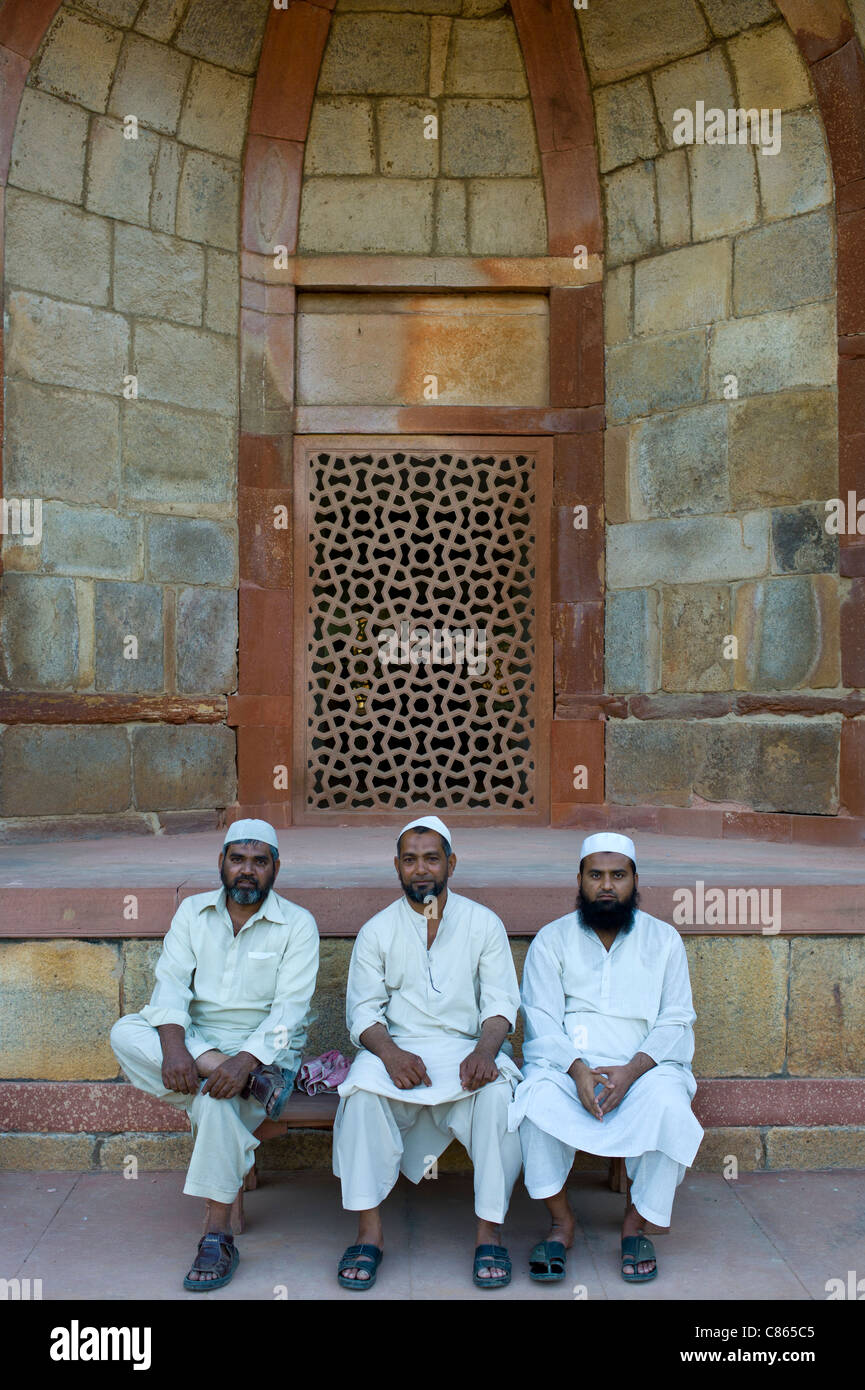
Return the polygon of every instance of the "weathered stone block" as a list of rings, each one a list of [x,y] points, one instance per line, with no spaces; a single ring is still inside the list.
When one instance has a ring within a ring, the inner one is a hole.
[[[764,1167],[763,1144],[759,1129],[755,1127],[714,1127],[705,1133],[693,1165],[693,1171],[723,1173],[730,1157],[736,1157],[739,1172],[760,1171]]]
[[[114,24],[125,27],[132,25],[140,5],[140,0],[78,0],[78,8],[90,13],[96,17],[105,19]]]
[[[201,588],[186,588],[179,591],[176,624],[177,669],[178,689],[185,693],[201,693],[230,692],[236,689],[237,679],[238,603],[236,591]]]
[[[322,93],[356,93],[367,95],[426,94],[428,81],[429,19],[420,15],[374,14],[336,14],[333,18],[319,76],[318,91]]]
[[[9,374],[47,383],[72,386],[112,394],[121,393],[124,375],[128,369],[129,333],[127,322],[119,315],[78,305],[64,303],[14,290],[8,297],[10,324],[7,337],[7,370]]]
[[[849,1169],[865,1167],[865,1126],[852,1127],[773,1127],[766,1132],[767,1168],[776,1170],[792,1169],[803,1171],[836,1168]]]
[[[306,1171],[315,1170],[332,1171],[332,1136],[330,1132],[322,1132],[297,1130],[292,1132],[290,1138],[263,1141],[256,1154],[262,1172]]]
[[[232,730],[224,726],[142,726],[135,727],[132,734],[135,800],[138,809],[155,811],[209,807],[226,807],[236,798],[235,737]]]
[[[123,36],[115,30],[89,20],[63,6],[56,17],[45,42],[32,81],[40,88],[95,112],[105,112],[112,77],[117,63]]]
[[[630,339],[633,303],[633,268],[629,264],[609,271],[604,283],[604,323],[605,343],[610,346]]]
[[[320,97],[313,104],[305,152],[304,175],[331,174],[374,174],[376,169],[372,102],[362,98],[328,98]]]
[[[605,176],[602,181],[606,212],[607,244],[607,263],[611,266],[637,258],[655,249],[658,244],[658,223],[654,176],[651,163],[639,163]]]
[[[96,1141],[93,1135],[82,1134],[33,1134],[29,1132],[20,1134],[10,1133],[0,1135],[0,1170],[62,1172],[92,1169]]]
[[[435,178],[438,172],[440,139],[427,139],[424,132],[424,117],[436,113],[436,103],[428,99],[393,98],[380,101],[377,107],[380,172],[388,176]]]
[[[234,532],[209,520],[189,518],[152,518],[149,523],[148,538],[148,558],[150,575],[160,582],[200,583],[222,585],[234,585],[236,574],[236,538]]]
[[[137,30],[154,39],[164,43],[169,41],[177,28],[186,5],[186,0],[145,0],[135,26]]]
[[[852,936],[844,938],[800,938],[792,941],[790,996],[788,1014],[788,1069],[791,1075],[861,1077],[865,1069],[865,997],[861,985],[865,969],[865,937]]]
[[[687,153],[683,150],[677,150],[661,157],[655,161],[660,242],[663,247],[681,246],[689,242],[691,237],[690,192]]]
[[[724,236],[753,226],[758,220],[757,183],[753,151],[751,146],[696,146],[688,152],[690,168],[693,236],[696,241]]]
[[[728,317],[732,274],[732,248],[730,242],[718,240],[702,246],[687,247],[639,262],[635,268],[634,299],[634,329],[636,335],[667,333]]]
[[[16,726],[6,726],[2,733],[2,760],[0,764],[0,815],[13,817],[122,812],[130,805],[130,753],[126,729],[114,726]]]
[[[120,484],[120,401],[106,396],[37,385],[21,380],[6,381],[6,409],[7,440],[4,461],[4,479],[7,495],[55,498],[114,507],[117,503]]]
[[[577,11],[591,75],[599,82],[612,81],[636,72],[660,66],[704,47],[710,35],[698,7],[692,0],[674,0],[660,8],[650,0],[592,0],[585,12]]]
[[[785,1059],[788,944],[785,940],[753,937],[685,937],[685,942],[696,1015],[694,1071],[697,1076],[762,1076],[780,1073]]]
[[[210,414],[183,412],[138,401],[123,413],[124,482],[130,500],[154,503],[194,504],[227,502],[231,496],[235,463],[235,426],[233,420]]]
[[[822,123],[817,112],[805,110],[785,114],[782,119],[781,148],[776,156],[760,156],[756,161],[764,216],[771,220],[798,215],[831,202],[833,186]]]
[[[64,503],[48,501],[43,508],[43,566],[47,573],[61,573],[98,578],[134,578],[141,573],[141,525],[139,520],[100,508],[94,509],[74,507]]]
[[[738,585],[735,592],[734,629],[739,641],[739,656],[735,664],[736,688],[761,690],[776,689],[788,690],[834,686],[839,682],[839,622],[837,582],[835,577],[795,575]]]
[[[730,632],[730,592],[728,586],[665,586],[663,593],[663,633],[661,686],[668,691],[717,691],[730,689],[732,680],[732,661],[724,658],[724,639]]]
[[[695,734],[702,747],[702,765],[693,778],[694,792],[708,801],[735,802],[760,811],[783,811],[801,814],[836,815],[838,803],[837,787],[840,729],[827,721],[789,718],[771,723],[739,721],[731,725],[706,720]]]
[[[798,502],[801,498],[829,498],[837,491],[837,433],[835,396],[831,390],[796,392],[789,391],[730,403],[728,432],[731,502],[734,507]]]
[[[205,325],[214,331],[237,336],[238,330],[239,292],[240,288],[237,256],[209,248],[206,253],[207,261],[207,277]]]
[[[132,34],[127,40],[115,76],[108,109],[111,114],[122,120],[130,114],[135,115],[140,124],[171,135],[176,131],[190,66],[190,59],[165,46]]]
[[[234,415],[238,405],[236,351],[233,343],[215,335],[165,323],[148,322],[135,325],[135,364],[140,399],[153,399],[226,415]]]
[[[233,251],[237,245],[239,211],[240,179],[238,166],[220,158],[195,150],[186,153],[179,185],[176,222],[177,235]]]
[[[71,579],[55,578],[43,575],[6,572],[0,580],[2,607],[0,611],[0,653],[4,683],[13,689],[67,689],[74,683],[78,661],[79,637],[74,583]]]
[[[475,179],[468,183],[468,211],[469,245],[473,255],[545,255],[547,246],[547,231],[543,188],[539,179]]]
[[[736,78],[740,106],[746,108],[779,108],[784,111],[809,103],[813,98],[807,65],[787,24],[782,22],[732,37],[727,47]]]
[[[838,538],[827,534],[825,527],[826,515],[824,505],[814,504],[798,507],[775,510],[772,514],[772,569],[781,573],[836,573],[838,568]]]
[[[538,173],[539,164],[530,102],[514,100],[473,100],[449,99],[444,104],[440,133],[442,173],[454,177],[517,176]]]
[[[669,149],[675,148],[673,132],[676,126],[675,111],[684,108],[694,113],[697,100],[703,101],[705,109],[719,108],[725,111],[738,106],[721,47],[715,47],[674,64],[652,74],[652,84],[665,145]]]
[[[120,1135],[109,1135],[103,1140],[99,1152],[99,1171],[118,1171],[124,1169],[128,1156],[132,1156],[137,1160],[139,1172],[186,1170],[190,1162],[193,1145],[192,1133],[128,1133]],[[185,1123],[185,1113],[178,1109],[178,1125]]]
[[[139,583],[97,583],[95,587],[95,686],[97,690],[131,692],[162,691],[164,687],[163,642],[163,592],[158,586]],[[137,646],[131,648],[129,637],[134,637]]]
[[[834,302],[809,304],[793,310],[765,314],[718,324],[714,331],[709,356],[709,394],[716,397],[722,397],[725,374],[733,372],[738,378],[740,395],[784,391],[807,386],[828,386],[834,383],[837,371],[837,348]]]
[[[467,255],[469,250],[467,219],[467,185],[461,181],[438,179],[436,183],[435,204],[435,238],[433,250],[437,255]]]
[[[650,87],[646,78],[640,77],[628,81],[600,88],[594,94],[599,150],[599,168],[603,172],[644,159],[649,159],[659,153],[660,145]]]
[[[606,799],[613,804],[645,804],[684,806],[689,802],[696,741],[694,725],[683,721],[656,721],[614,720],[608,724],[606,734]]]
[[[657,615],[657,593],[653,590],[632,589],[616,592],[608,591],[605,613],[605,638],[606,684],[610,692],[633,693],[650,692],[658,688],[659,680],[659,645]]]
[[[252,84],[249,78],[203,63],[195,63],[185,98],[178,135],[185,143],[234,159],[239,159],[242,153],[246,129],[247,115],[252,93]]]
[[[47,293],[57,297],[95,305],[107,305],[110,279],[110,225],[104,220],[59,203],[12,188],[6,197],[6,284]]]
[[[86,112],[46,93],[26,88],[22,95],[12,148],[9,183],[39,193],[47,194],[74,203],[82,202],[88,123]]]
[[[122,943],[123,961],[121,1014],[139,1012],[149,1003],[155,983],[155,967],[162,950],[162,940],[128,939]]]
[[[479,96],[526,96],[527,90],[522,55],[511,15],[507,14],[503,19],[457,19],[453,22],[445,80],[445,92],[450,95]]]
[[[122,124],[113,120],[98,118],[92,123],[86,199],[88,209],[125,221],[147,226],[148,222],[152,184],[159,148],[159,138],[153,133],[141,128],[137,140],[128,140],[124,137]]]
[[[714,33],[722,37],[727,37],[753,25],[760,24],[776,17],[777,11],[774,0],[703,0],[702,7]]]
[[[768,558],[768,527],[766,513],[751,512],[739,517],[699,517],[629,523],[609,529],[606,559],[607,581],[610,588],[636,587],[666,582],[673,574],[680,583],[720,582],[761,574],[766,570]]]
[[[154,229],[166,233],[173,233],[175,229],[177,196],[182,161],[183,147],[172,140],[162,139],[159,145],[159,152],[154,176],[151,203],[151,224]]]
[[[705,329],[695,329],[687,332],[610,348],[606,355],[607,398],[608,416],[611,422],[622,421],[658,411],[673,410],[705,400],[707,358]]]
[[[736,238],[734,262],[734,313],[739,316],[789,308],[807,301],[827,299],[833,294],[835,281],[833,231],[828,212],[821,211],[803,217],[760,228]]]
[[[727,471],[727,414],[725,405],[710,405],[643,420],[635,428],[630,485],[630,509],[632,518],[663,517],[729,510],[729,494]]]
[[[434,185],[432,181],[402,180],[358,177],[348,182],[334,178],[315,178],[306,183],[301,206],[299,244],[300,251],[421,253],[429,251],[432,242]]]
[[[172,319],[187,324],[201,324],[205,269],[205,253],[199,246],[141,228],[118,225],[115,230],[114,257],[114,307],[127,313]]]
[[[267,0],[192,0],[175,41],[177,47],[183,51],[216,64],[248,74],[256,71],[265,24],[271,5]]]

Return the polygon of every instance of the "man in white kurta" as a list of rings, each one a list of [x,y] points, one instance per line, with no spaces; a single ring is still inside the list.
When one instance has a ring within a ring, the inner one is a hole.
[[[334,1171],[341,1180],[344,1208],[359,1212],[358,1242],[340,1261],[339,1282],[358,1291],[372,1284],[384,1248],[379,1208],[401,1172],[417,1184],[454,1137],[465,1146],[473,1163],[477,1238],[474,1275],[478,1287],[500,1287],[510,1279],[510,1264],[498,1234],[521,1163],[519,1138],[508,1130],[507,1111],[520,1072],[501,1045],[518,1017],[519,995],[513,959],[503,924],[492,911],[450,891],[446,884],[456,862],[447,828],[436,816],[413,821],[400,834],[395,865],[405,895],[368,921],[358,933],[350,964],[347,997],[347,1019],[352,1042],[361,1049],[339,1091],[341,1099],[334,1130]]]
[[[258,1142],[252,1131],[287,1098],[300,1063],[318,967],[319,939],[313,915],[272,891],[279,865],[276,833],[266,821],[244,820],[229,826],[218,862],[223,888],[186,898],[175,913],[156,966],[156,983],[149,1006],[119,1019],[111,1031],[112,1048],[133,1085],[186,1111],[195,1140],[183,1192],[208,1199],[206,1235],[184,1286],[199,1291],[228,1281],[237,1262],[230,1222],[230,1208],[253,1162]]]
[[[645,1223],[668,1227],[675,1191],[696,1154],[703,1132],[689,1105],[697,1087],[691,1069],[694,1047],[692,998],[685,949],[676,929],[638,909],[633,842],[625,836],[605,834],[588,837],[583,845],[579,880],[582,908],[543,927],[530,946],[523,975],[522,996],[525,1025],[524,1080],[516,1092],[509,1122],[520,1134],[529,1195],[546,1201],[554,1225],[550,1240],[560,1242],[554,1264],[544,1264],[550,1252],[541,1250],[534,1278],[564,1277],[564,1252],[573,1238],[573,1220],[564,1189],[576,1150],[604,1156],[624,1156],[631,1189],[623,1230],[623,1276],[634,1283],[652,1278],[658,1270],[653,1248],[643,1233]]]

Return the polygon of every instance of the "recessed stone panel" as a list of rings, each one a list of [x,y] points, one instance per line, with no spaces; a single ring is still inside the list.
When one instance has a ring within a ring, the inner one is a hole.
[[[161,692],[164,688],[163,643],[163,592],[159,587],[140,583],[97,583],[95,587],[95,686],[98,691]]]
[[[0,948],[2,1002],[0,1006],[0,1053],[4,1077],[55,1080],[100,1080],[116,1077],[120,1069],[109,1044],[109,1032],[118,1015],[121,962],[118,946],[111,944],[66,940],[58,941],[3,942]]]

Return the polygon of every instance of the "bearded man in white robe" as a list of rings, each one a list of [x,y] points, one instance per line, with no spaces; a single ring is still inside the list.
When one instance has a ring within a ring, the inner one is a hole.
[[[473,1163],[477,1224],[473,1279],[478,1288],[499,1288],[510,1282],[511,1264],[499,1232],[522,1161],[518,1135],[508,1130],[508,1108],[521,1074],[502,1045],[517,1021],[519,992],[511,951],[502,921],[490,910],[450,891],[447,885],[456,864],[447,827],[434,815],[410,822],[399,835],[394,863],[404,896],[368,921],[358,933],[350,964],[347,995],[347,1020],[352,1042],[361,1049],[339,1091],[341,1099],[334,1127],[334,1172],[341,1179],[343,1208],[359,1212],[357,1241],[339,1261],[338,1278],[342,1287],[361,1292],[372,1288],[384,1250],[380,1207],[401,1172],[418,1184],[454,1137],[464,1145]]]
[[[695,1156],[704,1134],[689,1105],[697,1087],[692,1072],[694,1014],[685,949],[676,928],[639,910],[634,844],[626,836],[605,833],[587,837],[582,846],[576,911],[541,928],[528,951],[523,977],[522,1004],[525,1023],[524,1080],[516,1092],[508,1123],[520,1132],[527,1187],[532,1198],[545,1200],[552,1221],[550,1233],[530,1254],[530,1276],[549,1282],[565,1278],[566,1252],[573,1242],[574,1224],[565,1187],[576,1150],[609,1157],[624,1156],[630,1185],[622,1231],[622,1277],[628,1282],[646,1282],[658,1275],[654,1244],[644,1235],[646,1222],[668,1229],[676,1189]]]

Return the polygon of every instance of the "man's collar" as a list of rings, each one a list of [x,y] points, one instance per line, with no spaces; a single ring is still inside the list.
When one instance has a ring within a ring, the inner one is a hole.
[[[272,922],[285,925],[287,920],[282,907],[282,900],[276,892],[271,888],[263,902],[258,904],[256,910],[243,926],[248,926],[252,922],[265,919]],[[203,895],[204,900],[198,911],[202,912],[211,906],[228,917],[227,902],[227,894],[224,886],[210,894]]]

